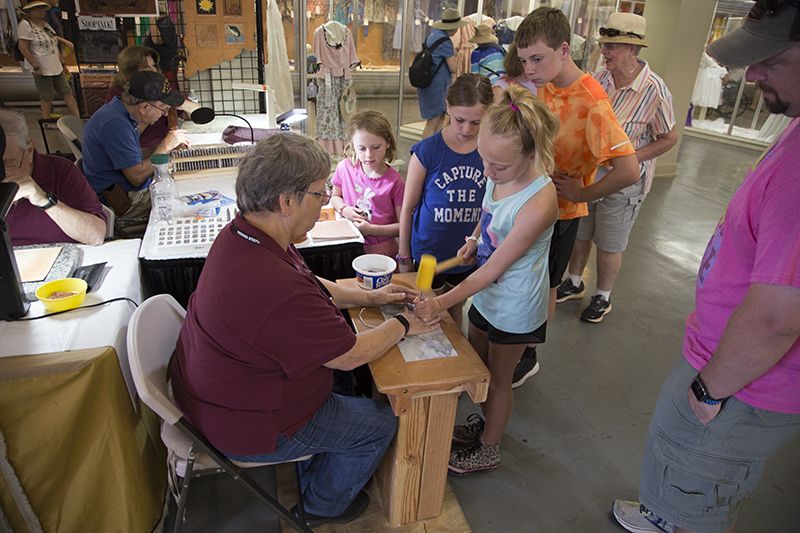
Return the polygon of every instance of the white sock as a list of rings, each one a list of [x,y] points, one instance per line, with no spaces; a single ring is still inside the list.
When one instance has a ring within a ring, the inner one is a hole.
[[[569,273],[568,276],[572,283],[575,287],[579,287],[582,281],[582,276],[580,275],[576,275]]]
[[[605,291],[598,289],[596,289],[595,295],[601,295],[608,301],[610,301],[610,295],[611,291]]]

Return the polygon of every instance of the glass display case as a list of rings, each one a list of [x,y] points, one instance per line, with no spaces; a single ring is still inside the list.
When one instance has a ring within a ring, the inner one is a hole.
[[[692,133],[714,136],[721,135],[751,141],[758,144],[766,144],[772,141],[783,129],[789,121],[786,117],[770,114],[763,105],[760,89],[752,82],[746,81],[746,68],[728,68],[715,62],[709,55],[705,54],[701,59],[692,96],[692,106],[686,119],[687,126]],[[738,28],[752,6],[752,2],[727,0],[723,2],[718,2],[713,23],[709,31],[708,44]]]

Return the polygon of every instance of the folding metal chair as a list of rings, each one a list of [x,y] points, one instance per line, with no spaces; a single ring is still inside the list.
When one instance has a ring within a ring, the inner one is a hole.
[[[170,479],[176,482],[173,487],[178,491],[178,477],[183,469],[183,482],[179,490],[174,532],[178,533],[183,522],[191,479],[200,475],[224,471],[291,526],[295,531],[308,533],[312,531],[304,522],[302,500],[297,463],[295,467],[299,519],[282,505],[241,469],[303,461],[311,455],[277,463],[241,463],[232,461],[215,449],[199,431],[185,419],[180,411],[170,398],[167,380],[167,371],[186,312],[171,295],[161,294],[150,298],[141,304],[134,313],[129,324],[127,340],[129,363],[137,391],[142,401],[165,421],[161,436],[170,453]]]

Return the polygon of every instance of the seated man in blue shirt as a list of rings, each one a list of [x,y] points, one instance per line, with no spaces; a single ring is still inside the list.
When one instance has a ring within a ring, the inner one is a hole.
[[[139,135],[148,126],[167,113],[170,107],[177,107],[183,104],[184,97],[172,91],[164,75],[150,71],[141,71],[133,76],[121,99],[117,98],[101,107],[87,122],[83,135],[83,170],[90,184],[101,200],[113,209],[124,226],[126,221],[146,222],[151,208],[148,186],[153,175],[153,167],[149,160],[143,158],[139,143]],[[184,130],[172,130],[154,149],[153,154],[166,154],[180,145],[190,146],[188,136]]]

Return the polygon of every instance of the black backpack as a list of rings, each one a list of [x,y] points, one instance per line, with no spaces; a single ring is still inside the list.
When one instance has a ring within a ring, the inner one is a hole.
[[[409,80],[412,86],[418,88],[427,88],[432,82],[439,70],[445,62],[444,59],[435,71],[431,72],[431,66],[433,61],[432,54],[437,46],[450,39],[450,36],[439,38],[429,49],[423,42],[423,48],[415,57],[409,69]]]
[[[6,51],[8,55],[12,56],[15,61],[22,61],[25,59],[18,47],[18,43],[16,39],[14,39],[13,31],[9,21],[7,28],[5,32],[5,45]]]

